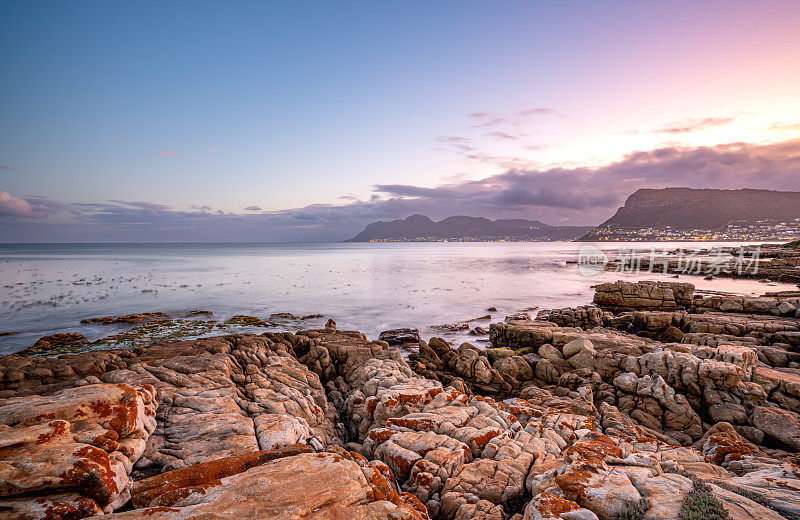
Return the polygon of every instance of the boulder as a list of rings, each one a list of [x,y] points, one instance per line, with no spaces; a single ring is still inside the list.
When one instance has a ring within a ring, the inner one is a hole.
[[[562,352],[564,357],[568,359],[582,351],[586,350],[595,351],[594,346],[590,340],[586,338],[579,338],[568,343],[563,347]]]
[[[800,450],[800,415],[789,411],[778,408],[770,408],[758,406],[754,408],[751,418],[751,421],[754,426],[762,431],[767,435],[797,450]]]
[[[379,334],[379,340],[385,341],[390,345],[398,345],[408,343],[418,343],[420,340],[419,330],[410,328],[399,328],[401,329],[396,329],[384,331]]]
[[[555,362],[559,360],[563,360],[562,352],[553,346],[549,344],[545,344],[540,346],[538,350],[538,355],[542,358],[551,361]]]
[[[734,424],[747,424],[748,416],[744,406],[732,403],[721,403],[709,405],[708,411],[710,418],[716,423],[722,422]]]
[[[273,460],[311,452],[311,448],[304,445],[292,445],[279,449],[258,451],[230,457],[222,458],[188,467],[183,469],[171,471],[137,481],[133,486],[132,495],[132,503],[135,508],[143,508],[168,505],[172,504],[189,490],[201,489],[223,478],[238,474]]]
[[[390,520],[427,520],[428,516],[424,506],[414,497],[406,493],[398,494],[380,466],[365,461],[343,451],[334,453],[310,453],[280,458],[219,479],[212,475],[202,478],[182,480],[183,485],[150,488],[149,504],[160,504],[108,516],[108,520],[142,520],[151,518],[155,515],[164,520],[189,518],[246,518],[254,520],[285,520],[346,518],[356,520],[381,519]],[[169,474],[158,476],[169,483]]]
[[[640,486],[644,497],[650,504],[642,520],[682,520],[680,513],[685,495],[693,489],[693,482],[688,478],[675,474],[665,474],[656,477],[645,479]]]
[[[646,309],[655,310],[667,310],[681,307],[688,308],[692,305],[695,286],[688,283],[641,281],[636,283],[621,281],[611,283],[598,284],[595,289],[594,303],[604,309],[608,309],[615,312]]]
[[[60,511],[78,518],[100,511],[108,513],[124,505],[130,497],[131,480],[129,474],[144,450],[146,441],[155,428],[156,393],[152,385],[136,388],[122,384],[87,384],[44,395],[32,395],[0,399],[0,496],[7,497],[5,507],[17,512],[19,517],[37,518],[51,511]]]

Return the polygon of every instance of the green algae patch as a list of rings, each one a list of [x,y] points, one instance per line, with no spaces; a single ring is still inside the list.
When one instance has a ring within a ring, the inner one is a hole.
[[[33,346],[23,351],[18,353],[18,355],[29,356],[53,356],[64,353],[69,353],[82,352],[90,349],[85,347],[88,343],[86,339],[82,334],[76,333],[57,333],[42,337],[36,341]]]
[[[109,316],[90,318],[81,320],[81,323],[86,324],[134,324],[159,320],[168,320],[171,318],[168,314],[161,312],[148,312],[144,313],[137,313],[120,316]]]
[[[268,327],[273,325],[273,324],[255,316],[241,315],[234,315],[218,326],[220,328],[226,328],[226,326],[236,326],[259,327]]]
[[[214,330],[215,321],[180,319],[168,319],[148,322],[123,332],[118,333],[96,341],[89,344],[92,349],[127,348],[144,347],[155,341],[171,339],[177,339],[201,336]]]
[[[271,314],[270,319],[278,319],[301,320],[306,320],[318,318],[322,318],[324,316],[320,314],[299,315],[295,315],[291,313],[285,312],[281,312],[277,313]]]

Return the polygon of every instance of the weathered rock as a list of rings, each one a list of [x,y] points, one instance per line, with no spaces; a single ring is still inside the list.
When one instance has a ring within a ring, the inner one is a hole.
[[[526,506],[523,520],[561,520],[563,514],[582,510],[582,508],[575,502],[561,498],[549,492],[543,492],[538,495]]]
[[[721,502],[723,506],[728,512],[730,520],[785,520],[785,518],[777,512],[754,501],[744,496],[713,484],[709,486],[714,496]]]
[[[627,506],[647,497],[651,504],[648,518],[671,518],[687,489],[687,479],[664,471],[674,471],[768,495],[779,511],[791,511],[800,501],[791,455],[775,450],[774,434],[769,434],[770,448],[759,449],[747,440],[762,430],[743,425],[749,411],[791,409],[800,392],[790,368],[781,371],[759,365],[755,349],[744,344],[666,344],[616,330],[559,327],[547,321],[514,321],[491,326],[495,348],[483,350],[467,343],[455,349],[439,338],[421,343],[410,364],[385,342],[368,342],[362,334],[330,329],[293,334],[245,335],[158,344],[137,352],[100,352],[57,359],[5,358],[0,366],[2,388],[14,406],[42,384],[52,385],[40,397],[54,396],[68,384],[123,384],[161,396],[154,431],[146,442],[136,438],[136,421],[123,429],[132,431],[124,438],[107,426],[72,423],[63,444],[84,443],[120,459],[123,479],[136,458],[135,478],[146,477],[134,486],[134,510],[114,514],[119,518],[144,518],[157,514],[165,518],[204,517],[292,518],[339,515],[348,518],[424,518],[424,507],[433,518],[503,520],[542,517],[564,507],[554,518],[613,518]],[[294,455],[264,462],[264,449],[295,444],[324,453]],[[43,425],[22,426],[26,416],[20,407],[6,410],[14,431]],[[113,510],[94,492],[84,505]],[[12,510],[22,512],[20,497],[10,497]],[[42,489],[43,500],[55,500],[55,491]],[[740,424],[709,424],[714,419],[729,419]],[[352,453],[336,448],[345,442]]]
[[[101,511],[110,512],[124,505],[129,500],[131,483],[129,476],[133,465],[141,455],[148,438],[156,426],[155,413],[155,389],[147,385],[138,389],[125,385],[89,384],[45,395],[8,398],[0,401],[0,496],[11,497],[7,506],[21,515],[31,518],[57,511],[78,518]]]
[[[711,405],[708,410],[710,416],[715,423],[724,422],[734,424],[747,424],[748,417],[745,408],[741,405],[730,403],[720,403]]]
[[[798,414],[778,408],[767,408],[762,406],[754,407],[751,419],[754,426],[770,436],[795,449],[800,450],[800,417]]]
[[[545,344],[540,346],[538,350],[538,355],[544,359],[555,362],[559,361],[564,359],[561,351],[549,344]]]
[[[594,306],[582,306],[574,308],[566,308],[540,311],[535,319],[540,320],[544,320],[552,322],[562,327],[577,327],[586,330],[603,325],[605,316],[602,310]]]
[[[311,448],[305,445],[291,445],[279,449],[250,452],[235,456],[213,460],[178,470],[171,471],[138,481],[134,485],[132,493],[132,503],[135,508],[141,508],[171,505],[188,493],[199,491],[219,481],[223,478],[241,473],[249,469],[266,463],[273,460],[311,452]]]
[[[693,485],[691,480],[683,476],[675,474],[666,474],[646,479],[641,483],[641,489],[650,506],[642,520],[682,520],[680,514],[684,499],[687,493],[693,490]]]
[[[96,515],[103,515],[103,509],[92,499],[76,493],[59,493],[44,497],[34,498],[28,497],[20,498],[6,497],[0,498],[0,520],[77,520]]]
[[[649,309],[660,310],[683,307],[688,308],[692,304],[694,285],[688,283],[668,282],[654,282],[644,281],[635,283],[620,281],[600,284],[595,289],[594,303],[602,308],[611,310],[615,312],[629,310]]]
[[[628,506],[641,500],[641,495],[626,474],[607,467],[603,460],[607,455],[621,458],[622,452],[613,440],[604,436],[589,436],[576,442],[566,451],[565,460],[570,463],[566,472],[555,477],[555,482],[562,491],[567,499],[574,500],[597,515],[602,520],[613,520]]]
[[[256,466],[218,480],[211,477],[203,481],[188,480],[185,487],[152,490],[150,503],[159,505],[111,515],[108,520],[146,519],[156,515],[162,519],[205,518],[241,518],[279,520],[345,518],[351,519],[422,520],[428,518],[424,506],[412,496],[396,492],[380,467],[342,452],[330,453],[303,454],[281,458],[265,464]]]
[[[591,341],[586,338],[579,338],[568,343],[562,348],[562,352],[565,358],[569,359],[573,356],[583,351],[595,351],[594,346]]]
[[[386,341],[389,345],[397,345],[407,343],[417,343],[421,340],[418,329],[404,328],[399,329],[395,329],[381,332],[378,338],[382,341]]]

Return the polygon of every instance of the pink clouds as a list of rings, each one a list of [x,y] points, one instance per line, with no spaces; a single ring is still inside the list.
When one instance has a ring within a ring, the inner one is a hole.
[[[25,200],[14,196],[4,191],[0,191],[0,214],[10,215],[18,217],[39,219],[47,217],[47,212],[41,208],[35,207]]]
[[[173,157],[177,155],[177,152],[171,151],[159,151],[158,154],[161,157],[166,158]]]
[[[705,130],[709,128],[725,126],[735,121],[735,117],[707,117],[703,118],[690,118],[665,124],[644,132],[635,131],[634,133],[678,134],[685,134],[701,130]]]

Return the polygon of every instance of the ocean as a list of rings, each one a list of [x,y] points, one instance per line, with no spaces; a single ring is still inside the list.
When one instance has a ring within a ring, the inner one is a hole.
[[[81,325],[82,318],[157,311],[179,316],[193,310],[209,310],[219,322],[239,313],[266,318],[281,311],[299,315],[322,314],[323,318],[290,321],[278,328],[319,328],[331,317],[341,329],[363,331],[372,340],[383,330],[404,327],[418,328],[424,338],[443,335],[435,326],[468,320],[491,314],[493,319],[469,323],[486,327],[512,313],[586,304],[591,302],[594,284],[624,278],[673,280],[672,275],[599,272],[587,277],[571,261],[577,260],[582,243],[366,243],[284,244],[268,243],[224,244],[0,244],[0,332],[11,331],[17,335],[0,336],[0,355],[30,347],[39,337],[56,332],[79,332],[91,341],[125,329],[131,325]],[[707,281],[697,276],[681,276],[681,281],[691,281],[700,288],[748,294],[791,288],[795,286],[723,278]],[[614,250],[627,247],[667,249],[713,246],[703,242],[638,244],[602,243],[603,249]],[[486,337],[469,336],[464,331],[444,337],[485,345]]]

